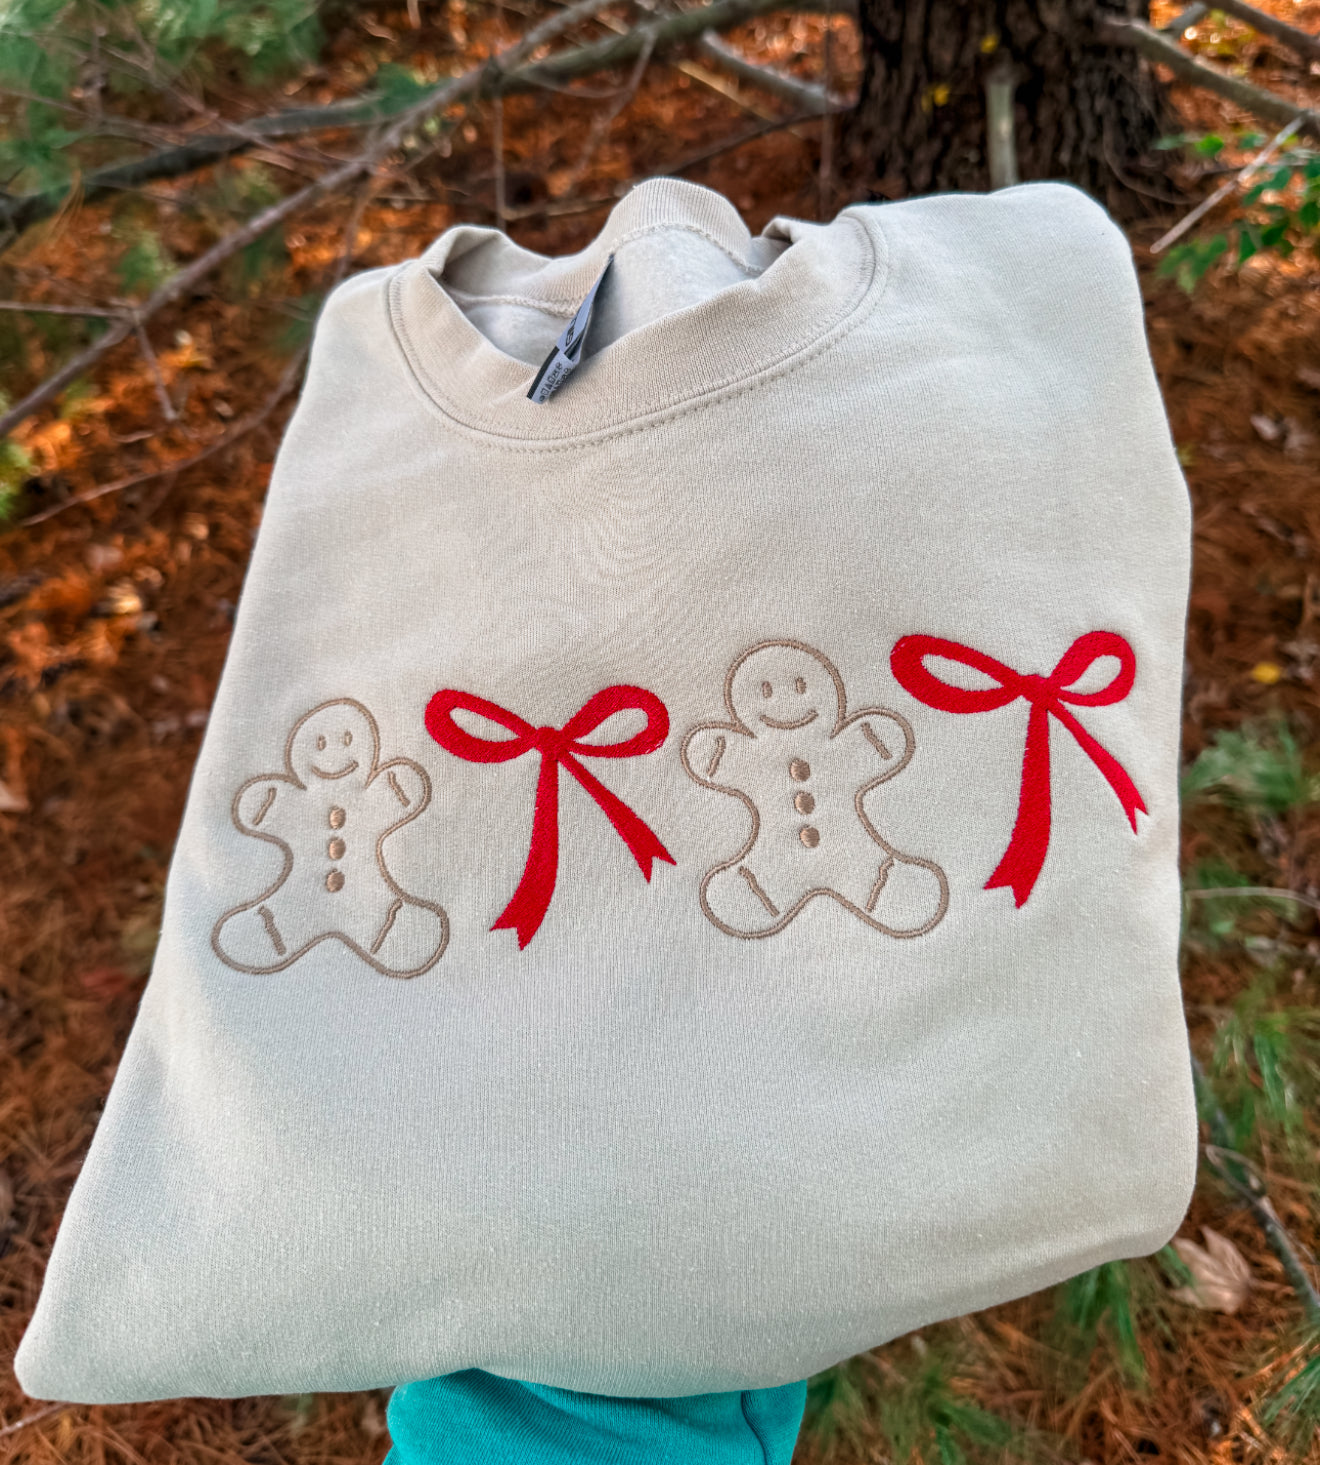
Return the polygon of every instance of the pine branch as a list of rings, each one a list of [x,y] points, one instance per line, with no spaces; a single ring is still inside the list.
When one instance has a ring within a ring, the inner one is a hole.
[[[1188,28],[1198,23],[1210,9],[1209,4],[1199,2],[1190,4],[1159,29],[1162,33],[1175,37],[1179,36]]]
[[[1099,27],[1101,37],[1112,44],[1130,46],[1150,61],[1166,66],[1183,82],[1217,94],[1254,115],[1279,126],[1300,118],[1300,130],[1320,140],[1320,114],[1256,85],[1231,76],[1194,58],[1173,39],[1140,21],[1130,20],[1106,20]]]
[[[86,203],[157,180],[181,177],[244,152],[264,141],[387,122],[411,112],[451,85],[447,81],[407,103],[391,106],[379,97],[368,96],[312,108],[292,109],[238,123],[224,133],[200,133],[146,156],[94,170],[81,180],[81,200]],[[854,0],[806,0],[788,5],[782,0],[717,0],[711,4],[670,14],[607,39],[572,50],[507,75],[499,90],[505,94],[545,87],[554,88],[575,78],[635,60],[646,45],[654,53],[675,47],[711,29],[725,29],[754,16],[777,9],[836,12],[854,10]],[[0,225],[19,233],[58,211],[71,195],[71,188],[62,187],[24,195],[0,196]]]
[[[506,93],[533,89],[545,83],[555,84],[634,61],[648,44],[655,55],[697,38],[707,32],[728,29],[756,16],[779,10],[826,13],[855,13],[855,0],[712,0],[712,3],[672,13],[575,50],[562,52],[509,76],[503,89]]]
[[[228,133],[192,135],[186,141],[139,158],[92,171],[81,180],[82,202],[94,202],[109,195],[156,180],[178,178],[248,150],[260,142],[388,120],[401,109],[388,109],[379,99],[368,98],[314,108],[296,109],[252,119]],[[34,193],[0,198],[0,227],[9,226],[19,233],[59,210],[70,195],[70,188],[62,187]]]
[[[1242,0],[1215,0],[1215,8],[1249,25],[1252,29],[1277,41],[1307,59],[1320,59],[1320,37],[1308,33],[1256,8]]]

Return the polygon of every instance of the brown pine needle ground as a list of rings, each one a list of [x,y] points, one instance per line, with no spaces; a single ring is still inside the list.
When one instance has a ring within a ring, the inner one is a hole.
[[[107,1091],[150,965],[168,860],[289,402],[283,400],[263,424],[208,461],[0,536],[0,1358],[9,1359],[32,1309],[57,1223]],[[1156,275],[1144,250],[1170,219],[1136,229],[1154,355],[1197,512],[1184,749],[1190,761],[1222,731],[1287,718],[1303,748],[1316,737],[1320,639],[1320,264],[1309,254],[1211,273],[1190,299]],[[1271,1394],[1304,1363],[1298,1300],[1251,1212],[1204,1168],[1183,1237],[1211,1226],[1245,1257],[1253,1283],[1235,1314],[1197,1310],[1172,1298],[1174,1283],[1151,1262],[1137,1267],[1137,1360],[1105,1331],[1090,1353],[1058,1322],[1056,1295],[1033,1297],[887,1345],[847,1374],[864,1407],[831,1443],[804,1429],[798,1459],[885,1460],[897,1410],[930,1369],[955,1402],[1011,1420],[1018,1444],[983,1443],[982,1458],[1281,1465],[1320,1460],[1315,1440],[1283,1445],[1264,1419]],[[348,202],[334,200],[288,229],[286,256],[249,302],[221,290],[167,312],[149,327],[160,376],[132,341],[116,350],[89,383],[19,433],[37,475],[22,511],[40,512],[92,488],[188,459],[269,398],[295,348],[298,323],[269,303],[317,292],[340,258]],[[706,66],[655,61],[588,158],[582,148],[616,78],[591,78],[589,100],[534,94],[506,100],[504,186],[511,233],[528,248],[557,253],[582,247],[628,180],[673,168],[783,109]],[[160,1465],[375,1465],[387,1450],[383,1394],[50,1409],[22,1397],[8,1369],[0,1371],[0,1462]],[[382,183],[351,241],[353,270],[414,256],[449,223],[494,220],[490,107],[462,118],[440,153]],[[451,0],[414,27],[404,4],[357,10],[296,102],[299,106],[353,92],[383,53],[437,77],[457,52],[470,60],[515,34],[524,17]],[[1203,942],[1189,952],[1184,983],[1195,1050],[1208,1062],[1217,1028],[1284,937],[1293,955],[1273,1000],[1320,1008],[1320,936],[1313,913],[1258,906],[1237,912],[1257,947]],[[1219,861],[1257,884],[1316,894],[1320,881],[1320,803],[1254,822],[1224,804],[1189,807],[1184,863]],[[775,214],[820,215],[820,122],[766,133],[685,173],[728,194],[755,231]],[[85,304],[116,295],[105,208],[70,208],[30,233],[5,260],[26,299]],[[1255,1156],[1275,1207],[1305,1256],[1320,1250],[1320,1130],[1309,1112],[1290,1145],[1269,1140]],[[729,37],[752,57],[820,82],[825,24],[831,25],[832,85],[845,90],[859,62],[850,23],[774,15]],[[1301,97],[1316,81],[1280,48],[1211,18],[1196,44],[1213,58],[1225,44],[1258,82]],[[29,387],[51,366],[54,349],[26,318],[3,319],[5,357],[26,353]],[[1178,93],[1189,132],[1248,125],[1210,96]],[[173,257],[186,260],[211,238],[164,207],[160,229]],[[1269,7],[1295,25],[1320,32],[1320,3]],[[152,188],[165,198],[202,186],[195,178]]]

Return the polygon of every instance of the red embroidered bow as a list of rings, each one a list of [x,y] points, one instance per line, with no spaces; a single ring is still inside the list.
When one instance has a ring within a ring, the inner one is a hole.
[[[597,802],[630,850],[649,883],[653,860],[676,863],[649,826],[578,761],[579,757],[628,758],[656,751],[668,736],[669,718],[665,706],[653,693],[637,687],[616,684],[595,694],[561,728],[532,726],[517,715],[488,700],[451,689],[438,691],[428,705],[424,719],[429,733],[440,746],[464,760],[487,763],[510,761],[534,750],[541,755],[530,848],[523,875],[512,898],[491,929],[516,929],[520,950],[533,938],[547,911],[556,884],[558,859],[558,771],[561,764]],[[646,714],[647,724],[633,736],[618,743],[598,744],[579,741],[617,712],[636,709]],[[460,707],[500,725],[514,734],[511,739],[488,740],[467,732],[454,721],[451,713]]]
[[[1135,833],[1137,812],[1148,812],[1139,792],[1122,766],[1080,723],[1065,705],[1104,706],[1124,700],[1135,682],[1136,656],[1126,639],[1109,631],[1094,631],[1076,638],[1048,677],[1020,673],[977,650],[946,639],[925,635],[906,635],[896,643],[891,654],[891,670],[902,686],[920,701],[939,710],[967,714],[996,710],[1024,697],[1030,705],[1017,815],[1009,845],[985,888],[1012,888],[1018,908],[1025,903],[1044,864],[1052,824],[1049,749],[1049,720],[1052,715],[1066,727],[1103,774],[1121,804]],[[923,661],[932,655],[968,666],[998,681],[1000,687],[972,691],[940,680],[927,670]],[[1101,657],[1115,657],[1121,665],[1115,677],[1099,691],[1084,693],[1067,690]]]

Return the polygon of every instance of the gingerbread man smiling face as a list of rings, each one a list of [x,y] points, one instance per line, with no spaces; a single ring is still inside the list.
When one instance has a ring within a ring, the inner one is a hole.
[[[831,728],[840,716],[844,689],[833,666],[821,656],[791,642],[773,642],[756,648],[735,662],[726,692],[730,708],[749,733],[755,734],[760,730],[797,731],[822,718]]]
[[[288,754],[291,769],[303,782],[309,784],[314,780],[329,782],[348,777],[361,769],[364,757],[369,768],[374,767],[378,756],[377,736],[374,724],[363,708],[347,699],[324,704],[307,715],[295,726],[289,744]]]
[[[869,706],[849,715],[843,680],[833,663],[817,650],[794,640],[760,642],[735,660],[725,678],[725,701],[732,721],[699,724],[688,732],[681,752],[685,769],[697,783],[741,800],[751,815],[751,831],[739,852],[707,871],[700,888],[701,909],[717,928],[737,937],[766,937],[784,929],[814,896],[830,897],[876,930],[891,936],[916,937],[935,927],[947,909],[948,887],[943,870],[933,861],[902,853],[879,832],[864,802],[871,792],[903,770],[913,755],[915,739],[907,720],[887,709]]]
[[[425,811],[431,798],[430,780],[419,764],[402,757],[381,763],[379,731],[370,711],[354,699],[338,699],[319,704],[296,722],[286,738],[284,772],[258,775],[239,787],[232,804],[232,822],[240,832],[279,848],[284,860],[281,872],[260,894],[223,914],[212,934],[212,947],[224,963],[246,973],[272,973],[285,969],[322,942],[337,940],[383,975],[406,977],[428,971],[445,951],[449,923],[442,907],[408,893],[397,883],[386,861],[385,841]]]

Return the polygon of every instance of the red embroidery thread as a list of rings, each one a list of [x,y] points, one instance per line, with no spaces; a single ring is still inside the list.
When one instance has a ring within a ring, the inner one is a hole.
[[[1117,633],[1096,630],[1076,638],[1049,675],[1022,674],[981,652],[951,640],[925,635],[902,636],[891,651],[891,670],[902,686],[917,699],[936,709],[965,715],[1000,709],[1023,697],[1030,705],[1017,814],[1009,845],[984,889],[1011,888],[1019,909],[1029,897],[1046,858],[1051,828],[1051,786],[1049,752],[1050,716],[1057,718],[1091,758],[1117,796],[1135,834],[1137,812],[1149,812],[1137,788],[1122,766],[1082,725],[1064,704],[1104,707],[1124,700],[1134,685],[1137,661],[1131,645]],[[949,684],[934,676],[923,663],[931,655],[971,667],[998,682],[1000,687],[974,690]],[[1115,657],[1121,665],[1112,680],[1098,691],[1083,693],[1068,690],[1101,657]]]
[[[558,862],[558,771],[562,765],[596,801],[627,846],[649,883],[654,860],[676,863],[649,826],[578,761],[580,757],[629,758],[653,752],[663,744],[669,732],[669,716],[660,698],[640,687],[615,684],[593,695],[561,728],[533,726],[514,713],[486,699],[452,689],[438,691],[426,708],[425,721],[429,734],[445,750],[468,761],[487,763],[510,761],[534,750],[541,756],[529,852],[523,875],[513,897],[490,929],[515,929],[520,949],[525,948],[538,929],[548,909],[556,883]],[[643,711],[648,722],[638,733],[619,743],[599,744],[580,741],[614,714],[630,710]],[[451,714],[457,709],[465,709],[508,729],[513,738],[494,740],[477,737],[456,724]]]

